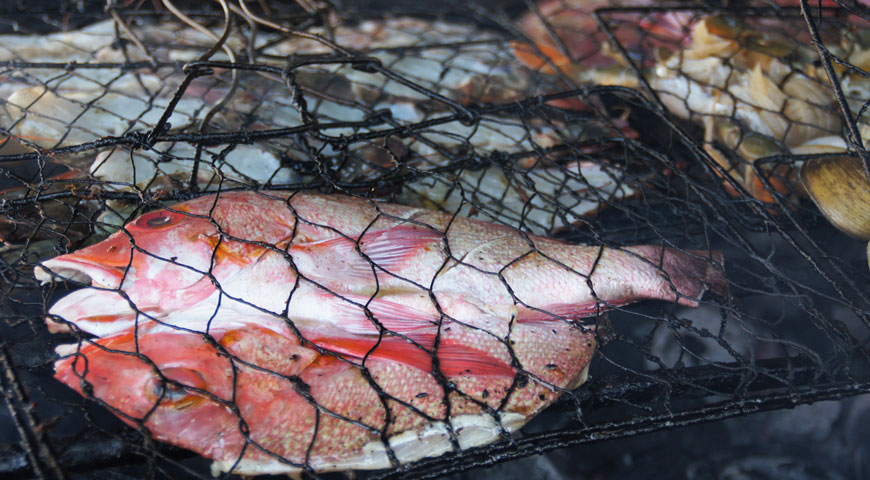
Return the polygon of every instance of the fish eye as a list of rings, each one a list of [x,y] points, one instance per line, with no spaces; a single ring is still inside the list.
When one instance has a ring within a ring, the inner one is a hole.
[[[152,230],[164,228],[182,223],[181,222],[187,217],[181,213],[165,210],[161,210],[159,211],[151,212],[143,215],[134,222],[135,226],[146,230]]]
[[[170,223],[172,219],[168,216],[163,216],[151,218],[146,221],[147,225],[153,227],[158,227],[166,225]]]
[[[162,375],[155,374],[146,382],[145,389],[146,398],[154,402],[160,402],[161,406],[168,406],[180,411],[197,404],[205,398],[188,387],[204,389],[206,383],[201,374],[197,371],[185,368],[168,368],[161,371]]]
[[[156,376],[150,380],[147,388],[149,396],[158,399],[162,399],[163,401],[174,402],[179,400],[188,395],[185,389],[176,383],[169,382],[159,377]]]

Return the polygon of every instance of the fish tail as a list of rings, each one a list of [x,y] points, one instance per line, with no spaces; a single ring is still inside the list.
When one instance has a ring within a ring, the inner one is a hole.
[[[705,291],[709,290],[721,296],[728,296],[728,284],[724,274],[724,259],[721,251],[714,251],[696,250],[682,251],[669,248],[665,250],[662,267],[672,285],[681,296],[676,301],[682,305],[696,307],[700,298]]]
[[[671,248],[646,246],[634,251],[660,267],[662,275],[664,295],[683,306],[698,307],[698,301],[707,290],[711,291],[721,296],[728,296],[728,284],[723,270],[724,261],[722,252],[705,250],[690,250],[684,251]]]

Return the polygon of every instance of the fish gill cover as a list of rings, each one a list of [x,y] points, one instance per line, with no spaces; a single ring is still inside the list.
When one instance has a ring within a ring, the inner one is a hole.
[[[428,478],[567,447],[866,393],[870,387],[866,347],[870,322],[866,244],[870,238],[867,153],[870,52],[865,2],[761,2],[727,6],[629,1],[449,2],[386,8],[376,2],[172,2],[10,6],[2,21],[0,88],[0,253],[2,389],[9,413],[1,417],[0,469],[7,474],[57,478],[96,475],[107,467],[117,475],[191,477],[287,473],[318,477],[333,471],[370,470],[370,478]]]

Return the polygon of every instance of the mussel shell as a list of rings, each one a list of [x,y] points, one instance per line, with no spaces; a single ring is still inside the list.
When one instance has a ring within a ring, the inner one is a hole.
[[[722,38],[737,39],[742,31],[743,27],[737,19],[733,17],[721,15],[712,15],[705,19],[706,26],[709,32]]]
[[[840,156],[814,159],[805,162],[801,170],[801,179],[809,195],[829,221],[838,228],[851,236],[864,240],[870,240],[870,182],[866,177],[860,160],[852,157]]]

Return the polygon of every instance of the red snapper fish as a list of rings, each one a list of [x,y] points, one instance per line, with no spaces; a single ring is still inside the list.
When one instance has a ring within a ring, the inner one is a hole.
[[[517,429],[565,391],[583,383],[595,345],[593,333],[561,321],[547,327],[528,325],[519,327],[512,343],[522,374],[508,363],[492,361],[486,344],[478,344],[461,352],[443,344],[425,358],[438,358],[438,377],[432,364],[408,366],[401,353],[418,348],[400,339],[385,339],[369,351],[337,355],[301,344],[298,338],[251,324],[236,329],[214,329],[208,342],[201,334],[181,331],[122,333],[79,348],[63,347],[68,355],[55,362],[56,378],[83,395],[101,400],[129,425],[144,425],[153,437],[196,452],[213,460],[213,473],[224,471],[242,475],[296,473],[305,468],[316,472],[357,469],[378,469],[450,451],[489,443]]]
[[[34,272],[39,281],[67,279],[92,285],[66,296],[50,308],[49,329],[62,332],[72,326],[98,336],[110,336],[141,322],[154,321],[205,332],[213,315],[261,315],[282,317],[307,328],[331,326],[356,335],[378,335],[382,327],[395,333],[430,332],[447,320],[503,338],[514,323],[549,323],[595,316],[598,312],[644,299],[659,299],[693,307],[706,289],[725,291],[720,252],[691,252],[650,245],[626,247],[579,246],[480,221],[432,211],[338,195],[266,192],[231,192],[205,196],[144,214],[99,244],[43,262]]]
[[[55,377],[79,392],[102,401],[127,423],[145,425],[154,437],[214,459],[214,470],[245,474],[384,468],[453,450],[489,443],[519,428],[563,393],[584,383],[596,343],[594,326],[577,321],[606,309],[643,299],[660,299],[694,307],[706,289],[724,290],[720,253],[684,252],[650,245],[621,248],[577,246],[462,217],[345,196],[270,192],[232,192],[202,197],[143,215],[103,242],[43,263],[35,275],[42,281],[65,278],[91,284],[54,304],[48,324],[53,331],[75,328],[100,336],[83,347],[60,346]]]

